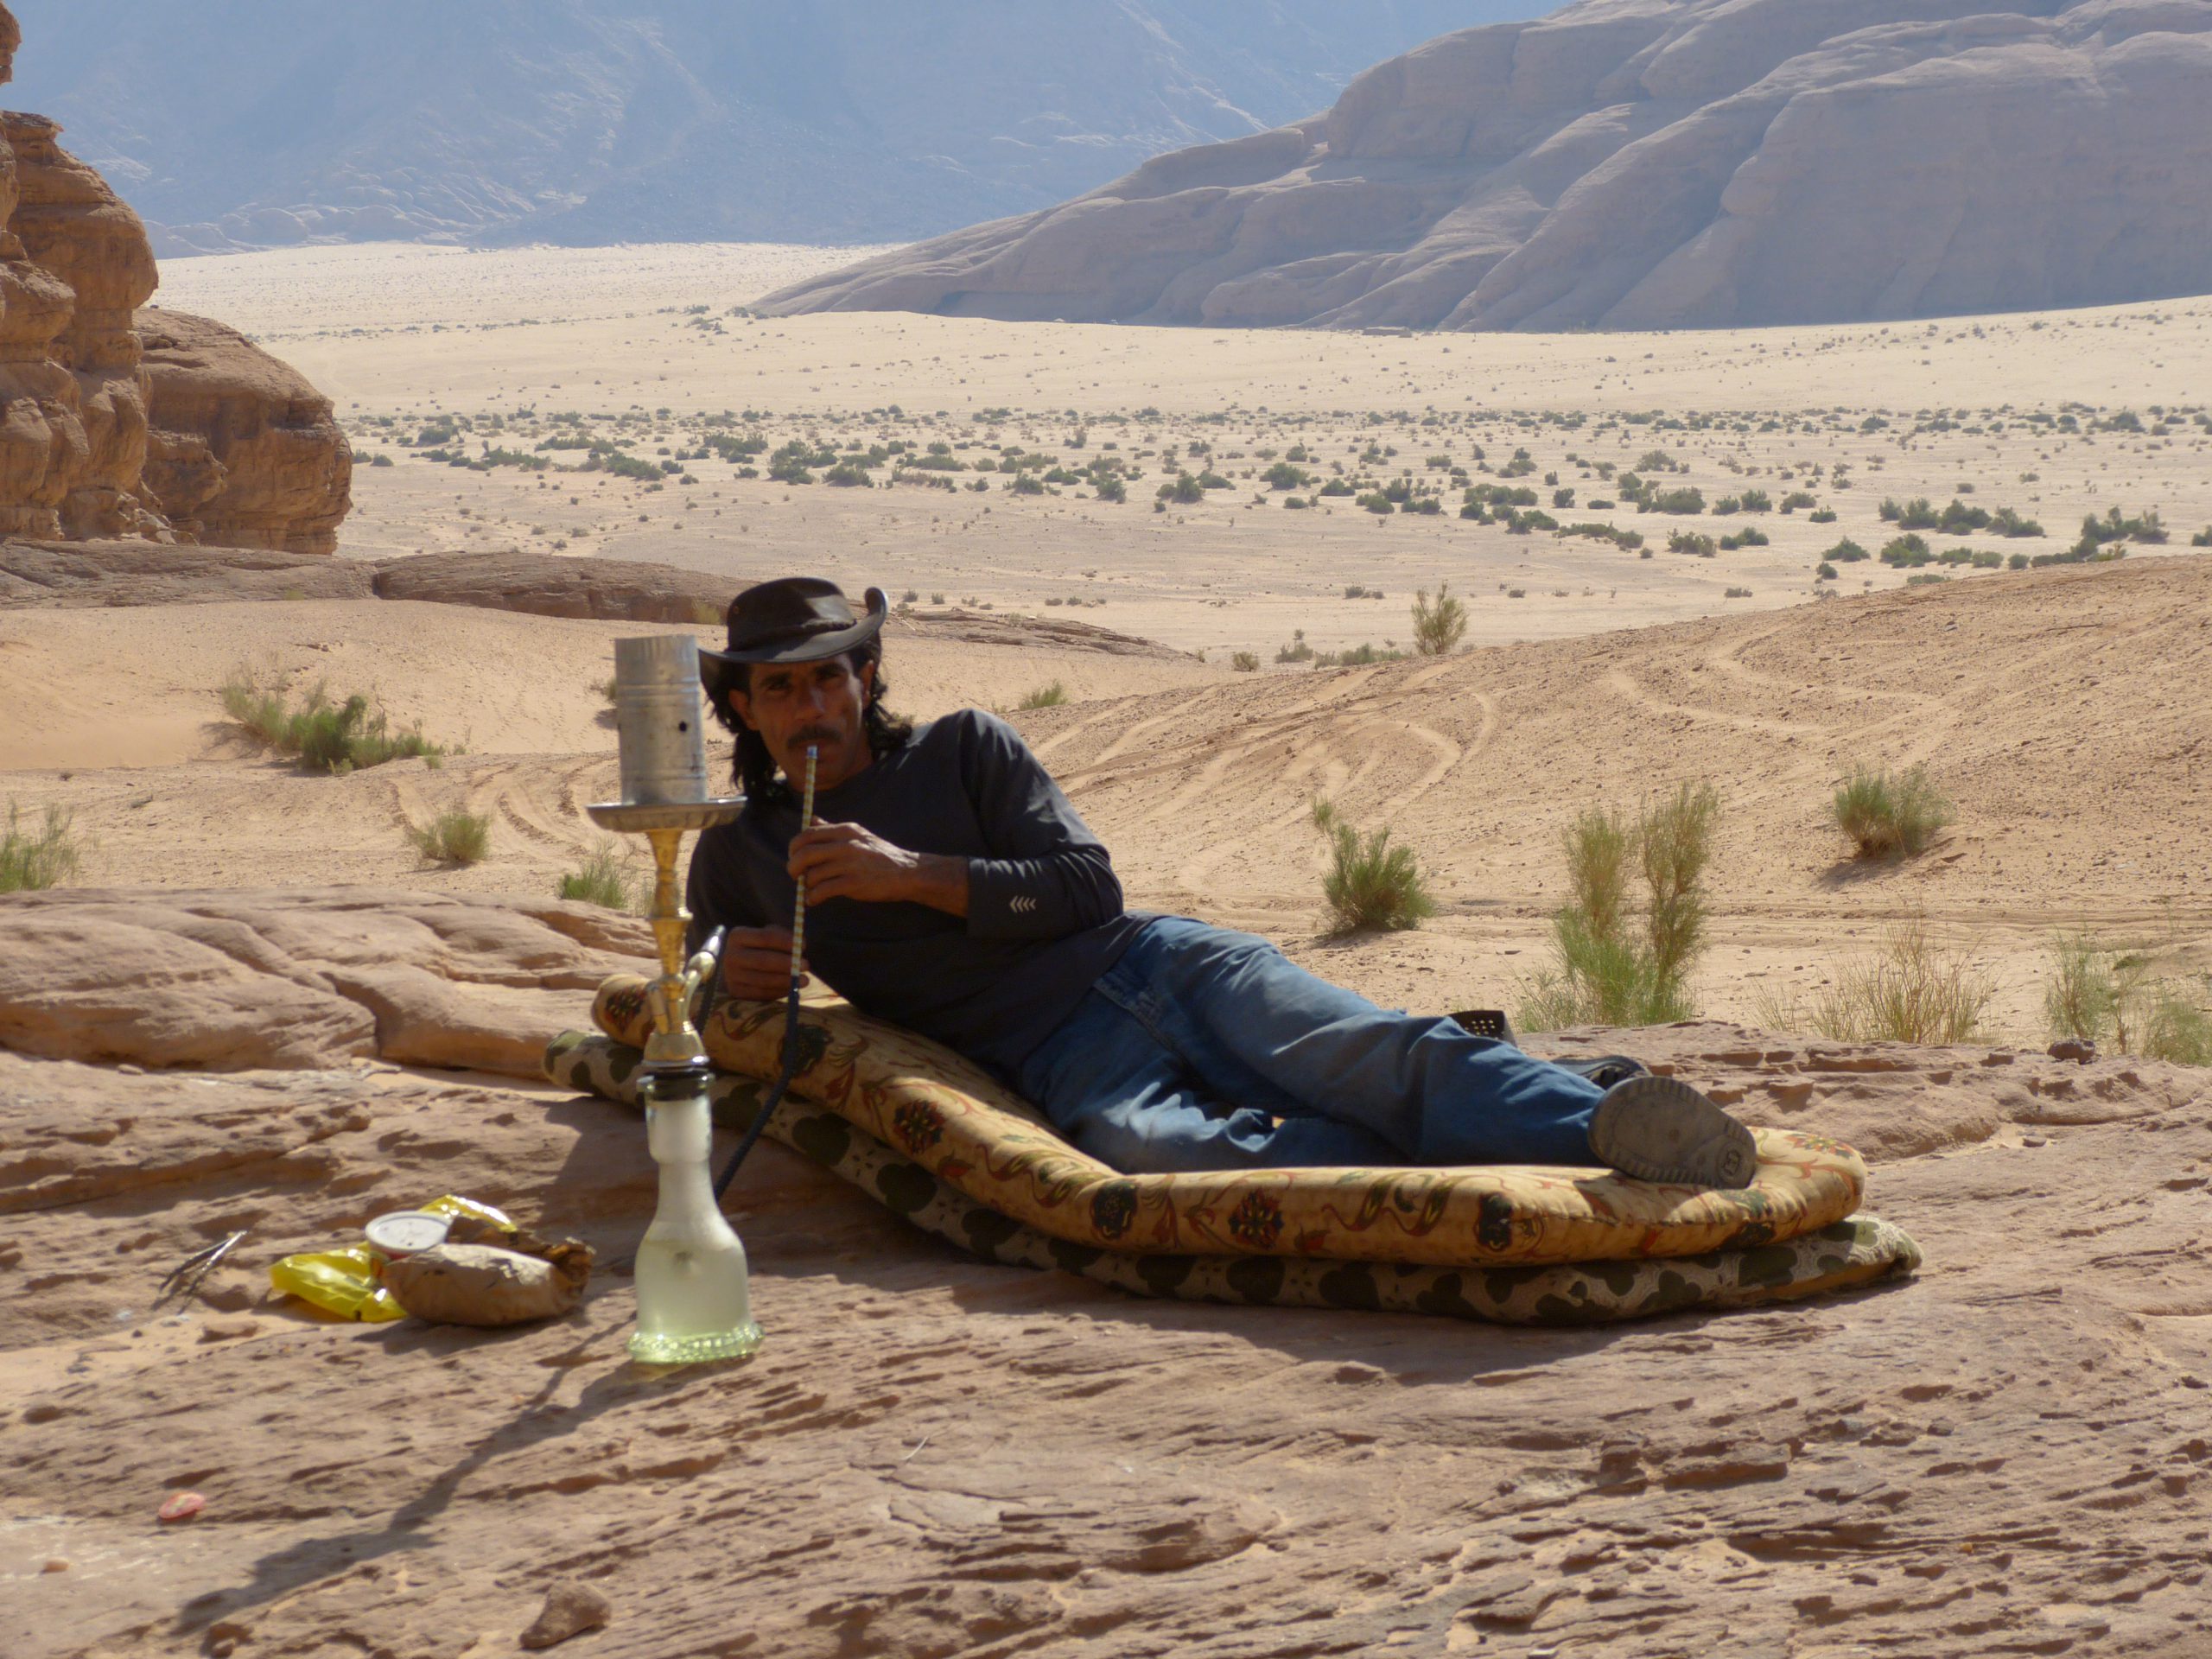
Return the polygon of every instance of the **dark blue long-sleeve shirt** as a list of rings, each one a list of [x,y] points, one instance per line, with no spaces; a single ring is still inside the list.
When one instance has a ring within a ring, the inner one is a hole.
[[[855,823],[906,850],[967,858],[969,898],[964,919],[918,904],[830,899],[809,909],[804,950],[811,969],[859,1010],[919,1032],[1006,1075],[1062,1022],[1149,918],[1128,912],[1107,852],[1015,731],[997,717],[969,709],[924,725],[904,748],[880,757],[840,786],[817,792],[817,821]],[[691,860],[687,891],[694,944],[715,926],[790,926],[796,885],[787,872],[790,843],[798,829],[798,802],[782,793],[771,801],[750,803],[734,822],[703,832]]]

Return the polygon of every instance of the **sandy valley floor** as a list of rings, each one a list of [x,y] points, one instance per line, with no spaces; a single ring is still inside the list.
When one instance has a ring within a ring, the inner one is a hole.
[[[365,557],[475,546],[664,561],[747,581],[798,568],[943,601],[1079,618],[1197,654],[1134,658],[890,641],[899,701],[924,715],[969,701],[1004,708],[1057,679],[1074,702],[1019,718],[1116,849],[1134,901],[1252,925],[1380,998],[1422,1007],[1510,1001],[1561,893],[1558,832],[1576,810],[1710,776],[1727,804],[1701,996],[1709,1012],[1748,1016],[1763,989],[1815,987],[1886,924],[1917,913],[1998,978],[1997,1029],[2036,1040],[2050,931],[2079,923],[2156,944],[2176,972],[2208,967],[2212,901],[2192,830],[2208,822],[2208,562],[2186,544],[2212,518],[2212,301],[1944,323],[1715,334],[1409,337],[1070,327],[867,315],[756,322],[742,302],[838,252],[729,247],[521,252],[358,246],[171,263],[160,299],[240,324],[332,393],[362,455],[344,550]],[[432,606],[307,601],[0,615],[0,703],[32,712],[0,732],[0,797],[75,810],[90,883],[257,883],[275,876],[541,891],[594,842],[578,806],[612,786],[612,735],[597,690],[617,626]],[[337,779],[305,776],[242,749],[218,717],[214,689],[238,667],[362,692],[467,753]],[[1932,544],[2005,556],[2063,551],[2086,512],[2156,511],[2171,533],[2114,569],[1923,571],[1955,579],[1905,591],[1906,573],[1869,559],[1816,582],[1819,556],[1845,537],[1872,550],[1899,533],[1878,508],[1918,496],[2013,511],[2045,526],[2044,537],[1928,532]],[[1446,913],[1421,933],[1353,944],[1324,942],[1306,801],[1317,789],[1415,847],[1434,874]],[[1820,817],[1831,781],[1859,761],[1929,764],[1960,805],[1945,842],[1912,866],[1861,875]],[[750,434],[851,448],[944,445],[957,488],[880,487],[773,484],[705,446]],[[1330,671],[1274,660],[1300,630],[1315,649],[1405,646],[1412,590],[1447,580],[1472,602],[1469,656]],[[1530,487],[1562,524],[1600,521],[1646,537],[1643,550],[1462,520],[1457,467],[1468,483]],[[423,865],[402,832],[451,804],[493,817],[493,855],[466,871]],[[1613,504],[1618,472],[1640,467],[1662,486],[1767,493],[1777,510],[1684,518]],[[1016,448],[1074,474],[1109,453],[1139,473],[1116,505],[1079,480],[1021,495],[971,464]],[[1374,516],[1320,482],[1398,478],[1442,494],[1440,514]],[[589,442],[674,472],[655,484],[608,472],[446,465],[499,450],[574,467]],[[1770,540],[1706,558],[1667,550],[1670,532],[1729,536],[1750,524]],[[1224,479],[1198,504],[1154,511],[1156,486],[1186,467]],[[1256,475],[1298,447],[1313,486],[1277,491]]]

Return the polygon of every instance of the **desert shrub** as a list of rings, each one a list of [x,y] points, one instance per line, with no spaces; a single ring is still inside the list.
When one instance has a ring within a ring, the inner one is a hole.
[[[586,902],[620,912],[632,908],[632,888],[614,842],[603,837],[586,857],[577,870],[562,874],[556,881],[556,894],[560,899]]]
[[[1834,565],[1824,560],[1816,566],[1815,577],[1817,581],[1834,581],[1838,579],[1839,573]]]
[[[1896,568],[1910,569],[1929,563],[1933,556],[1927,540],[1915,533],[1910,533],[1893,539],[1884,545],[1878,556],[1881,562]]]
[[[1204,489],[1198,476],[1184,471],[1172,482],[1160,486],[1155,496],[1160,501],[1183,504],[1195,503],[1203,499]]]
[[[1747,546],[1761,546],[1770,544],[1770,537],[1757,527],[1747,525],[1736,533],[1721,538],[1718,546],[1723,550],[1732,550]]]
[[[1711,511],[1714,516],[1729,516],[1742,512],[1741,498],[1733,494],[1717,499],[1712,505]]]
[[[1323,895],[1340,931],[1411,929],[1437,912],[1411,849],[1392,845],[1387,825],[1364,836],[1338,817],[1331,803],[1318,797],[1313,805],[1313,822],[1329,841],[1330,866],[1323,879]]]
[[[1687,981],[1703,945],[1706,916],[1701,879],[1708,862],[1720,804],[1711,783],[1684,781],[1672,796],[1645,803],[1636,817],[1593,807],[1578,817],[1563,836],[1572,896],[1553,918],[1553,961],[1524,988],[1519,1022],[1529,1030],[1553,1030],[1576,1024],[1649,1025],[1690,1018],[1695,1011]],[[1643,902],[1640,919],[1630,912],[1629,889],[1631,871],[1642,879]]]
[[[1779,511],[1786,514],[1793,512],[1800,508],[1814,508],[1816,505],[1816,498],[1808,492],[1794,491],[1785,494],[1779,505]]]
[[[1095,477],[1093,487],[1096,499],[1113,503],[1122,503],[1127,501],[1127,485],[1120,476],[1104,474]]]
[[[1950,820],[1951,804],[1936,787],[1923,763],[1899,772],[1860,766],[1834,791],[1831,813],[1838,827],[1856,843],[1857,855],[1863,859],[1889,859],[1918,855]]]
[[[2212,547],[2212,525],[2209,525],[2192,536],[2190,544],[2194,547]]]
[[[1067,691],[1062,682],[1056,680],[1024,695],[1018,705],[1020,710],[1027,710],[1059,706],[1070,701]]]
[[[2147,949],[2104,944],[2084,932],[2057,935],[2053,941],[2056,972],[2045,989],[2044,1009],[2051,1036],[2088,1039],[2113,1051],[2184,1065],[2212,1066],[2212,1015],[2178,981],[2156,976]]]
[[[1622,530],[1608,523],[1585,522],[1565,525],[1560,534],[1608,541],[1626,550],[1633,550],[1643,546],[1644,539],[1641,532]]]
[[[1712,537],[1691,531],[1678,531],[1669,534],[1668,547],[1669,552],[1709,558],[1716,556],[1716,543]]]
[[[1737,586],[1729,586],[1725,592],[1725,597],[1732,599],[1738,598],[1746,598],[1753,596],[1753,591],[1747,587]]]
[[[1996,534],[2010,537],[2042,537],[2045,532],[2040,523],[2023,517],[2010,507],[2004,507],[1993,515],[1988,527]]]
[[[1886,498],[1881,504],[1878,512],[1883,521],[1895,524],[1904,530],[1929,529],[1938,527],[1942,517],[1928,498],[1921,497],[1902,504]]]
[[[1834,509],[1822,507],[1815,510],[1808,515],[1809,522],[1824,524],[1836,522],[1838,515]]]
[[[1395,511],[1395,505],[1386,493],[1376,491],[1360,495],[1357,499],[1357,505],[1370,512],[1379,515],[1389,515]]]
[[[1306,470],[1287,461],[1278,461],[1261,474],[1262,480],[1275,490],[1281,491],[1300,488],[1313,481],[1312,477]]]
[[[1336,652],[1323,652],[1313,655],[1313,662],[1315,668],[1361,666],[1403,659],[1407,653],[1393,649],[1382,649],[1364,641],[1360,645]]]
[[[0,893],[45,889],[57,885],[78,871],[82,859],[72,832],[73,813],[56,804],[48,804],[35,831],[23,830],[16,804],[10,800],[4,832],[0,832]]]
[[[654,464],[616,451],[596,455],[587,466],[612,473],[619,476],[642,481],[657,481],[664,476],[660,468]],[[807,478],[802,477],[795,481],[809,481]]]
[[[240,671],[225,683],[219,694],[226,713],[253,738],[278,752],[296,755],[308,766],[342,772],[420,755],[434,766],[441,762],[446,749],[425,739],[417,728],[392,732],[386,715],[358,694],[333,703],[324,684],[317,683],[297,709],[290,706],[286,694]]]
[[[1639,505],[1644,510],[1679,515],[1693,515],[1704,512],[1706,504],[1701,492],[1694,486],[1662,492],[1647,492]]]
[[[1914,918],[1889,930],[1876,954],[1840,964],[1831,986],[1816,993],[1806,1005],[1762,998],[1757,1014],[1761,1024],[1779,1030],[1809,1030],[1835,1040],[1858,1043],[1885,1040],[1919,1045],[1959,1044],[1974,1039],[1995,988],[1992,981],[1974,969],[1966,954],[1941,952],[1929,938],[1923,923]]]
[[[488,851],[490,826],[489,817],[470,813],[461,808],[447,808],[427,827],[409,827],[408,837],[424,858],[440,863],[467,865],[480,861]]]
[[[823,480],[825,485],[844,487],[869,487],[873,484],[866,467],[852,461],[841,461],[824,473]]]
[[[1451,653],[1463,640],[1469,623],[1464,603],[1448,592],[1448,581],[1440,582],[1433,604],[1426,589],[1419,589],[1410,613],[1415,650],[1421,656],[1440,657]]]
[[[1865,548],[1848,537],[1840,541],[1822,556],[1824,562],[1837,563],[1861,562],[1871,556]]]
[[[1238,651],[1232,654],[1230,664],[1234,672],[1255,672],[1260,665],[1256,653],[1247,651]]]

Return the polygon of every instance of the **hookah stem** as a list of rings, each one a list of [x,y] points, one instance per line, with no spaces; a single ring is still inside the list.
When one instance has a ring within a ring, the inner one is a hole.
[[[801,976],[806,903],[806,880],[803,874],[798,878],[781,1068],[779,1077],[759,1105],[753,1118],[715,1185],[714,1192],[718,1205],[784,1096],[795,1073],[798,1061]],[[800,830],[812,827],[817,750],[811,743],[807,747]]]

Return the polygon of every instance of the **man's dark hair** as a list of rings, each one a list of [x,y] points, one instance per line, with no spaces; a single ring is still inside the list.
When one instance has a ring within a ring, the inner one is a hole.
[[[733,779],[749,800],[765,804],[789,792],[778,775],[778,765],[761,736],[745,724],[725,694],[715,693],[709,698],[717,721],[735,735]],[[874,665],[874,674],[863,715],[863,728],[872,754],[878,759],[904,747],[913,735],[913,722],[889,713],[883,703],[887,689],[882,672],[882,644],[880,635],[841,654],[856,676],[865,665]],[[748,694],[750,667],[741,666]]]

